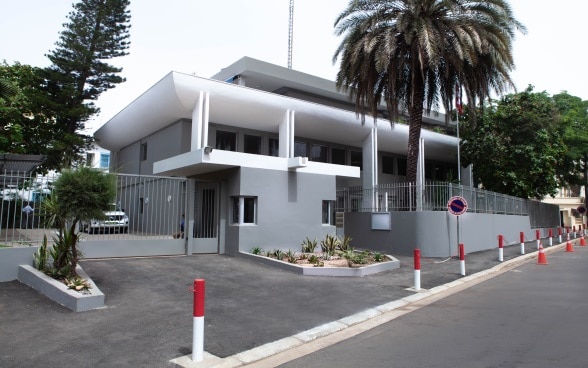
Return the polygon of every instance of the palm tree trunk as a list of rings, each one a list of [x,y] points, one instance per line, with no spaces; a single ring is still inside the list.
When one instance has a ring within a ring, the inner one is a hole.
[[[420,141],[422,123],[423,105],[423,92],[422,87],[416,89],[413,93],[413,97],[411,105],[409,108],[409,131],[407,155],[407,182],[412,183],[416,183],[418,160]]]

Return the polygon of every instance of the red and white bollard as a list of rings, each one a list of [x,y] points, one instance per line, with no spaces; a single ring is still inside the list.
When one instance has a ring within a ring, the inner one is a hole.
[[[550,246],[553,246],[553,232],[552,228],[549,228],[548,231],[548,239],[549,237],[548,243],[549,241],[548,245]]]
[[[192,356],[192,360],[198,362],[203,361],[204,326],[205,296],[205,279],[195,279],[192,291],[194,292],[193,321],[193,335]]]
[[[572,228],[573,230],[572,234],[574,239],[576,238],[576,227],[575,224]]]
[[[498,256],[498,260],[499,262],[503,262],[503,252],[504,240],[504,236],[502,235],[498,235],[498,252],[499,250]]]
[[[520,232],[520,252],[523,256],[525,253],[525,237],[524,232]]]
[[[463,277],[464,276],[466,275],[465,270],[465,255],[464,244],[459,244],[459,248],[460,266],[460,273]]]
[[[536,230],[536,238],[537,250],[539,250],[541,245],[540,234],[540,230]]]
[[[562,242],[562,227],[559,227],[557,228],[558,232],[558,244],[561,244]]]
[[[421,256],[420,249],[416,248],[415,250],[414,248],[414,289],[418,292],[421,288],[421,279],[420,274],[421,264],[420,259],[421,261]]]
[[[566,241],[570,241],[570,228],[568,225],[566,228]]]

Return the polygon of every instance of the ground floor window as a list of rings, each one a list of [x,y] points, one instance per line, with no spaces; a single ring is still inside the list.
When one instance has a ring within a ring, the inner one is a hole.
[[[257,197],[243,196],[235,196],[231,197],[232,201],[232,224],[238,225],[243,224],[256,224],[257,210]]]
[[[325,225],[334,225],[334,208],[333,201],[328,201],[324,200],[326,201],[322,201],[322,224]]]

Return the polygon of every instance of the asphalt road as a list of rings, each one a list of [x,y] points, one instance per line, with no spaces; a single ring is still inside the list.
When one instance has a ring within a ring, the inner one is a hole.
[[[583,368],[588,366],[586,347],[588,340],[588,249],[576,247],[574,253],[557,252],[548,255],[548,265],[538,265],[534,262],[524,264],[497,277],[441,300],[352,338],[280,366],[281,368],[372,367],[423,367],[450,368],[458,367],[479,368],[500,367],[535,368],[550,367]]]
[[[413,285],[413,261],[411,256],[400,256],[401,268],[361,278],[319,277],[302,276],[244,259],[220,255],[199,255],[175,257],[90,260],[82,261],[82,266],[105,294],[106,309],[75,313],[57,304],[18,281],[0,283],[0,367],[174,367],[170,360],[191,354],[192,344],[192,313],[193,295],[187,290],[195,278],[206,279],[205,352],[224,358],[414,294],[408,288]],[[423,259],[421,270],[422,289],[428,289],[460,279],[459,261],[454,258],[449,260]],[[496,250],[467,254],[466,270],[469,275],[498,265]],[[519,245],[505,247],[505,260],[518,258]],[[528,243],[527,253],[532,252],[536,244]]]

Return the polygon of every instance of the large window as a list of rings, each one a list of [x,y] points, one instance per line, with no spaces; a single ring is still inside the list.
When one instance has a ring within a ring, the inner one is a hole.
[[[350,152],[351,166],[355,166],[360,167],[360,170],[362,170],[363,160],[362,156],[362,152],[358,151],[352,151]]]
[[[334,164],[345,165],[346,163],[346,150],[342,148],[331,148],[331,162]]]
[[[232,224],[236,225],[247,224],[255,224],[257,216],[257,197],[241,196],[236,196],[231,198],[232,200]]]
[[[245,134],[243,140],[244,138],[244,153],[259,154],[261,154],[261,138],[260,136],[256,136],[250,135]]]
[[[398,165],[398,175],[402,176],[406,176],[407,168],[407,159],[405,158],[399,158],[397,159]]]
[[[216,148],[222,150],[232,151],[236,151],[236,133],[232,132],[217,130],[216,133]]]
[[[390,156],[382,156],[382,173],[386,174],[390,174],[393,175],[394,173],[394,158]]]
[[[304,142],[295,142],[294,151],[294,157],[308,157],[307,150],[307,144]]]
[[[315,144],[314,143],[311,147],[311,152],[310,157],[309,157],[311,161],[324,162],[328,162],[328,150],[327,146]]]

